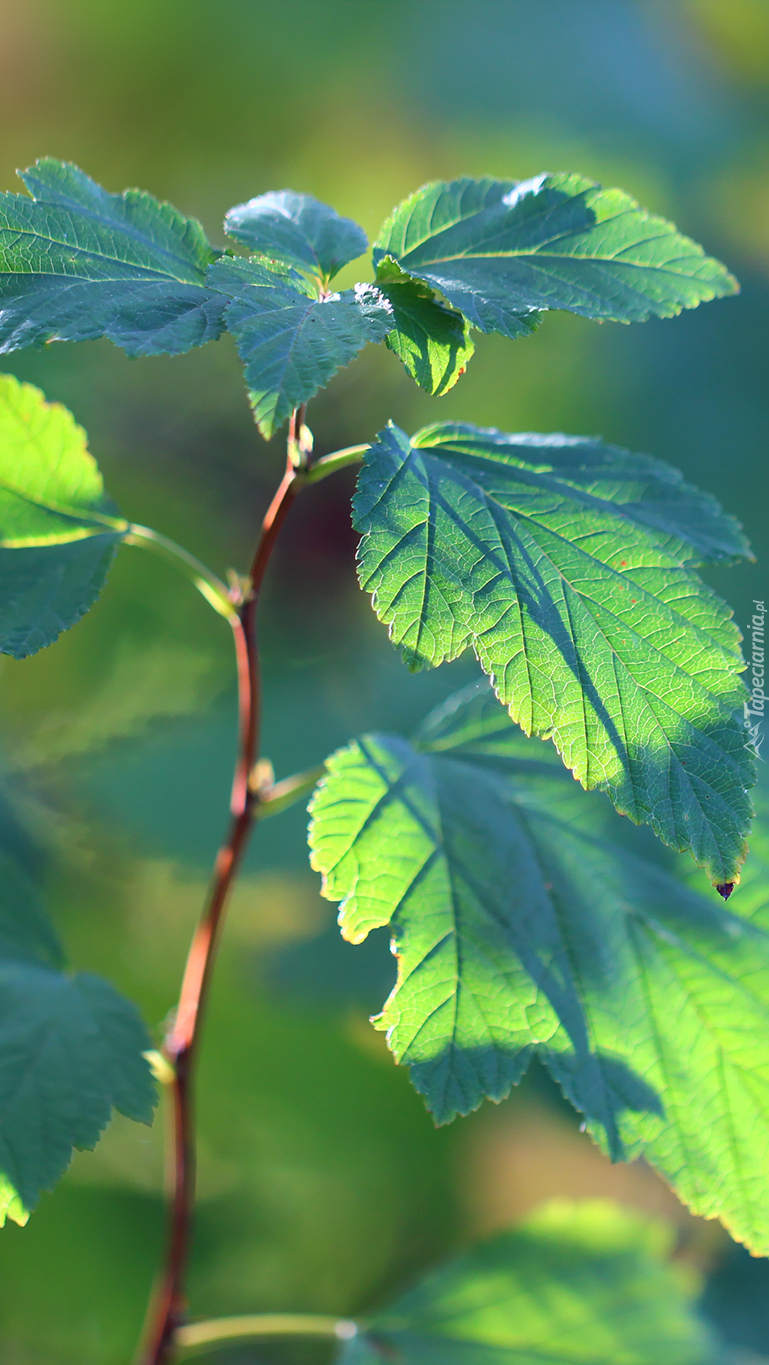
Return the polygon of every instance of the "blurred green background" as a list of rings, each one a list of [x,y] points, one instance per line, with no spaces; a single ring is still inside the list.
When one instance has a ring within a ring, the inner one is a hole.
[[[755,543],[759,564],[708,575],[747,622],[752,601],[769,593],[766,339],[769,322],[769,2],[762,0],[391,0],[387,6],[342,0],[112,0],[0,0],[0,182],[16,189],[14,170],[45,154],[74,160],[112,191],[136,184],[200,217],[215,244],[228,206],[271,188],[309,191],[359,220],[372,235],[395,203],[426,179],[485,173],[514,178],[569,168],[624,187],[724,258],[744,284],[741,296],[633,329],[555,314],[526,342],[481,336],[467,375],[446,399],[423,396],[385,349],[366,351],[309,409],[319,451],[370,438],[389,416],[406,428],[449,416],[507,429],[588,432],[669,459],[738,514]],[[200,1087],[200,1205],[190,1288],[195,1315],[282,1308],[347,1313],[374,1306],[423,1267],[551,1195],[611,1194],[675,1221],[682,1253],[711,1276],[704,1301],[740,1345],[769,1353],[769,1268],[733,1247],[717,1226],[692,1220],[647,1167],[610,1167],[537,1072],[511,1100],[438,1132],[368,1022],[394,977],[385,933],[358,949],[343,945],[306,863],[302,809],[258,831],[232,912],[208,1022]],[[169,568],[126,548],[96,609],[45,655],[0,669],[0,723],[7,787],[51,850],[46,876],[52,910],[76,965],[103,972],[137,1000],[159,1040],[225,816],[234,741],[234,695],[229,631]],[[158,526],[220,570],[247,567],[256,527],[282,467],[281,439],[264,445],[252,425],[233,346],[229,338],[180,358],[130,361],[104,341],[5,357],[3,365],[69,405],[88,432],[114,498],[129,518]],[[117,1121],[95,1154],[83,1154],[28,1224],[0,1233],[1,1365],[123,1365],[131,1354],[162,1240],[162,1134]],[[291,516],[272,572],[263,624],[266,751],[280,775],[315,763],[361,728],[408,728],[475,670],[470,660],[418,677],[408,676],[355,584],[346,474],[314,488]],[[240,1348],[228,1361],[278,1359],[281,1352]]]

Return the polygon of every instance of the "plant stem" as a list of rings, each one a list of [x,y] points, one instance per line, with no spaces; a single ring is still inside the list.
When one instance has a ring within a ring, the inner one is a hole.
[[[369,445],[363,444],[341,449],[321,458],[309,466],[304,476],[306,483],[315,483],[340,469],[352,464],[360,463]]]
[[[256,816],[260,821],[280,813],[305,796],[310,794],[326,772],[325,764],[291,776],[273,784],[261,796]]]
[[[238,619],[237,606],[225,583],[192,554],[161,533],[150,528],[131,523],[123,543],[149,549],[182,570],[214,609],[233,624]]]
[[[357,1326],[353,1321],[326,1316],[303,1314],[259,1314],[218,1319],[189,1324],[179,1329],[177,1336],[177,1345],[183,1353],[194,1352],[232,1340],[256,1340],[273,1336],[303,1336],[333,1338],[340,1340],[349,1340],[357,1334]]]
[[[142,1365],[165,1365],[175,1355],[176,1337],[186,1309],[184,1284],[195,1195],[194,1069],[200,1030],[228,896],[242,860],[261,797],[249,780],[258,755],[261,699],[256,630],[256,610],[263,579],[282,524],[304,479],[293,464],[291,438],[286,472],[266,514],[250,572],[250,585],[238,610],[230,616],[236,651],[239,704],[239,741],[231,798],[231,821],[229,837],[217,854],[209,895],[191,943],[174,1020],[162,1050],[174,1072],[172,1085],[173,1134],[170,1161],[172,1191],[170,1228],[164,1265],[150,1306],[141,1358]],[[290,429],[292,440],[297,426],[295,418]]]

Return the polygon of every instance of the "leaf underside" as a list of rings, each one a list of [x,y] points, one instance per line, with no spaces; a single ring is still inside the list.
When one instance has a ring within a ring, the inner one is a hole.
[[[81,618],[98,596],[119,543],[129,527],[106,496],[96,463],[88,452],[85,434],[64,406],[47,403],[39,390],[8,375],[0,375],[0,651],[21,659],[52,643],[60,633]]]
[[[689,850],[717,885],[737,881],[751,809],[746,789],[754,780],[754,765],[737,712],[745,700],[739,637],[728,608],[701,580],[692,566],[704,558],[728,560],[749,551],[736,522],[668,465],[588,438],[508,434],[464,425],[442,424],[420,431],[411,441],[391,423],[366,454],[354,502],[355,526],[361,533],[359,579],[411,669],[435,666],[472,646],[498,695],[527,733],[553,739],[565,763],[585,787],[604,789],[621,812],[647,824],[671,847]]]
[[[442,303],[434,291],[422,281],[409,277],[393,262],[386,258],[377,271],[377,287],[385,294],[393,309],[394,328],[386,338],[386,346],[395,353],[416,383],[432,396],[440,396],[449,391],[464,372],[474,352],[469,326],[462,314]]]
[[[737,292],[738,284],[724,267],[664,219],[644,211],[625,191],[603,188],[580,175],[561,173],[519,183],[488,178],[437,182],[423,186],[399,206],[383,228],[374,250],[374,265],[390,255],[407,273],[431,284],[478,329],[520,336],[526,315],[547,309],[564,309],[589,318],[626,322],[673,316],[706,300]]]
[[[340,216],[336,211],[309,195],[285,190],[263,194],[229,210],[225,218],[225,229],[228,235],[261,256],[324,281],[332,279],[344,265],[365,253],[368,246],[367,234],[354,221]]]
[[[224,258],[209,269],[209,281],[230,298],[226,313],[228,329],[235,335],[257,424],[268,439],[293,411],[319,391],[340,368],[348,364],[366,343],[382,341],[393,324],[392,311],[387,299],[372,285],[360,285],[341,293],[321,297],[293,270],[278,275],[258,261]]]
[[[0,1227],[7,1217],[24,1224],[43,1190],[50,1189],[65,1171],[74,1148],[94,1148],[114,1109],[140,1122],[151,1123],[156,1091],[144,1054],[152,1045],[135,1007],[104,980],[85,972],[72,976],[62,969],[62,952],[42,906],[39,889],[42,868],[41,855],[18,823],[0,792],[0,1099]]]
[[[694,1311],[691,1286],[678,1268],[669,1264],[670,1240],[666,1230],[608,1202],[591,1201],[580,1204],[554,1202],[537,1211],[522,1224],[471,1249],[468,1253],[429,1275],[390,1308],[376,1315],[363,1333],[341,1348],[339,1365],[383,1365],[394,1360],[407,1365],[587,1365],[715,1365],[718,1349]]]
[[[7,352],[54,339],[80,341],[106,336],[133,356],[182,352],[219,336],[223,327],[224,304],[221,295],[205,286],[205,269],[216,257],[198,222],[146,193],[133,189],[119,195],[108,193],[72,164],[45,158],[20,175],[32,197],[0,193],[0,351]]]
[[[521,734],[485,684],[462,693],[427,722],[414,743],[389,735],[367,735],[333,755],[312,804],[312,865],[323,874],[323,896],[340,903],[342,935],[358,943],[374,928],[390,924],[399,963],[398,982],[377,1023],[439,1123],[474,1110],[486,1097],[499,1102],[520,1081],[535,1051],[585,1118],[589,1131],[614,1160],[646,1156],[697,1214],[719,1218],[758,1254],[769,1253],[769,1052],[769,926],[730,914],[713,893],[699,896],[658,866],[626,850],[630,831],[598,797],[582,794],[551,748]]]

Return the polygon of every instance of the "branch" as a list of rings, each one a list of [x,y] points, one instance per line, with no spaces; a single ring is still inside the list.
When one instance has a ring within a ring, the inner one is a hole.
[[[184,1283],[195,1194],[195,1158],[193,1085],[196,1050],[227,901],[250,835],[261,798],[249,780],[258,756],[260,720],[260,684],[256,635],[256,608],[265,573],[280,530],[304,478],[296,466],[296,414],[290,429],[288,460],[285,475],[265,516],[250,573],[250,583],[238,611],[229,614],[236,650],[239,703],[239,742],[231,798],[231,823],[229,837],[217,855],[209,896],[190,946],[174,1022],[162,1050],[174,1074],[171,1089],[173,1109],[173,1138],[170,1161],[173,1192],[169,1236],[164,1267],[150,1307],[141,1365],[165,1365],[175,1354],[176,1337],[186,1309]],[[161,545],[164,538],[150,533]],[[197,560],[191,566],[199,576]],[[182,551],[182,560],[193,560]]]

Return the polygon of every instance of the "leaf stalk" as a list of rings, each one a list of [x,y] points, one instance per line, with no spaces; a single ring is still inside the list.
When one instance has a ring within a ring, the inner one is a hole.
[[[237,1340],[256,1340],[277,1336],[334,1338],[338,1340],[349,1340],[357,1334],[358,1328],[354,1321],[329,1316],[302,1314],[258,1314],[224,1318],[192,1323],[180,1328],[176,1339],[179,1350],[185,1355],[202,1351],[225,1342]]]

